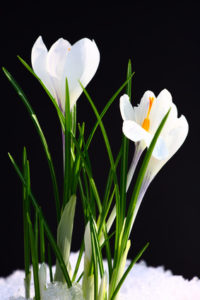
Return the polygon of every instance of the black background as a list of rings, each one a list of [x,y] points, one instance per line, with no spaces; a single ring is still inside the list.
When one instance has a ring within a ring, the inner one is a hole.
[[[138,103],[145,90],[151,89],[157,95],[164,87],[170,91],[180,114],[184,114],[189,122],[190,129],[188,137],[180,151],[171,159],[154,180],[147,192],[136,220],[132,236],[132,249],[129,253],[130,258],[149,240],[150,246],[143,256],[149,265],[157,266],[162,265],[171,269],[174,274],[181,274],[188,278],[200,275],[200,236],[199,161],[199,79],[199,58],[200,54],[199,39],[200,20],[197,5],[190,0],[189,4],[183,1],[171,4],[134,2],[130,5],[101,6],[97,4],[90,5],[77,3],[73,5],[66,2],[57,1],[53,3],[39,3],[31,1],[21,2],[14,6],[10,3],[2,5],[0,13],[1,43],[1,65],[6,67],[13,75],[22,87],[30,101],[36,113],[47,138],[58,178],[60,190],[62,190],[62,158],[60,129],[55,111],[48,98],[38,83],[26,70],[17,59],[17,53],[30,64],[31,47],[40,34],[48,48],[61,36],[73,43],[81,38],[87,37],[95,40],[101,54],[100,65],[94,79],[90,82],[88,89],[100,111],[125,79],[128,60],[130,58],[136,73],[133,80],[133,102]],[[1,71],[1,149],[0,153],[1,165],[1,184],[0,235],[1,241],[0,276],[6,276],[17,268],[23,268],[23,250],[21,185],[8,159],[7,152],[11,152],[20,164],[24,144],[27,148],[31,168],[32,188],[46,215],[52,229],[55,225],[55,212],[48,166],[37,134],[25,108]],[[109,164],[100,131],[97,133],[90,151],[96,181],[102,195]],[[121,127],[122,123],[117,99],[104,120],[115,156],[121,141]],[[78,122],[87,122],[87,132],[92,128],[95,118],[87,101],[83,94],[78,101]],[[77,250],[83,233],[83,224],[80,217],[81,206],[78,204],[72,250]],[[131,144],[130,153],[135,149]]]

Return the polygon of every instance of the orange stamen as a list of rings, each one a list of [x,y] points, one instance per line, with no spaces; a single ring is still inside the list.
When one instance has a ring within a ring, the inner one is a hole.
[[[142,124],[142,128],[146,130],[147,131],[149,131],[150,125],[150,121],[149,117],[152,106],[154,99],[154,97],[149,97],[149,106],[147,114],[147,116],[144,120]]]

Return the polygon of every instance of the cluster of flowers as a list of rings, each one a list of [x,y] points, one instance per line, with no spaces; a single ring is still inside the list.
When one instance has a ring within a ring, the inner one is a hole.
[[[130,229],[132,227],[146,190],[153,179],[166,162],[173,156],[183,143],[188,133],[188,123],[184,116],[178,117],[177,109],[172,100],[171,94],[164,88],[157,97],[150,91],[145,92],[138,106],[132,107],[128,94],[124,94],[120,99],[120,109],[123,122],[122,130],[125,136],[136,144],[132,162],[127,175],[126,186],[127,193],[138,162],[144,150],[149,148],[156,133],[164,117],[169,113],[168,117],[157,140],[151,156],[147,166],[131,219]],[[52,45],[49,51],[47,49],[41,37],[39,37],[32,48],[32,65],[34,72],[42,82],[56,102],[61,112],[65,117],[66,99],[66,77],[68,82],[70,105],[70,112],[76,106],[76,102],[79,97],[96,72],[100,59],[99,51],[94,41],[84,38],[72,45],[68,41],[61,38]],[[66,290],[66,284],[57,283],[51,284],[47,289],[45,264],[41,266],[39,271],[40,293],[41,299],[80,299],[93,300],[95,295],[94,290],[94,276],[91,270],[91,263],[94,251],[91,238],[91,228],[88,223],[85,230],[84,244],[85,248],[84,261],[84,270],[82,282],[82,287],[76,283],[70,289]],[[110,285],[107,288],[107,278],[106,271],[102,276],[100,285],[97,288],[97,300],[116,299],[117,295],[113,296],[115,288],[122,278],[124,272],[125,264],[130,244],[127,242],[123,249],[123,254],[117,267],[117,270],[109,281]],[[66,236],[63,232],[66,222],[62,219],[66,217],[70,220],[70,214],[74,216],[74,204],[76,200],[72,197],[64,209],[58,229],[62,232],[61,237]],[[68,239],[63,249],[60,249],[63,255],[65,263],[70,274],[69,253],[71,240]],[[109,220],[108,232],[116,216],[117,211],[114,207]],[[57,265],[55,276],[55,281],[62,281],[59,266]],[[100,235],[99,244],[102,245],[105,239]]]
[[[184,116],[178,117],[177,107],[172,101],[172,97],[169,91],[165,89],[156,97],[152,91],[146,91],[143,96],[138,106],[132,107],[128,95],[123,95],[120,99],[120,109],[123,121],[123,132],[126,137],[135,143],[135,151],[130,169],[127,178],[127,190],[128,190],[131,180],[140,157],[145,148],[149,146],[158,127],[166,113],[171,109],[168,119],[157,142],[147,169],[135,211],[136,215],[146,190],[155,176],[167,161],[173,156],[183,143],[188,133],[188,122]],[[72,109],[82,92],[79,80],[85,88],[95,74],[99,64],[100,56],[98,49],[94,41],[85,38],[79,41],[72,46],[67,40],[60,39],[52,45],[48,52],[40,36],[35,43],[32,50],[32,63],[33,69],[38,76],[43,82],[56,100],[63,113],[65,106],[65,78],[68,78],[70,97],[70,108]]]

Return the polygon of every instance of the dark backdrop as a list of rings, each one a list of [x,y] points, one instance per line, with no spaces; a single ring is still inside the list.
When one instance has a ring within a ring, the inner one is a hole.
[[[149,240],[150,246],[143,256],[149,265],[157,266],[162,265],[170,269],[176,274],[181,274],[188,278],[200,275],[200,246],[199,235],[200,225],[199,178],[199,150],[198,146],[199,130],[199,24],[198,8],[191,0],[189,4],[183,1],[168,5],[133,1],[131,5],[99,6],[81,5],[77,3],[73,6],[66,2],[43,3],[18,1],[17,5],[3,3],[0,11],[1,33],[1,64],[9,70],[24,89],[40,121],[48,141],[54,161],[60,189],[62,189],[62,161],[60,128],[54,108],[38,83],[19,62],[16,56],[18,54],[30,64],[30,55],[32,46],[38,36],[42,35],[45,43],[49,47],[60,37],[66,38],[72,43],[83,37],[95,39],[101,54],[100,66],[94,78],[87,87],[100,112],[108,100],[119,87],[125,79],[128,59],[131,58],[135,75],[133,81],[133,101],[137,104],[145,90],[150,89],[157,94],[166,87],[172,94],[180,114],[184,114],[188,120],[190,128],[189,136],[181,149],[167,164],[152,183],[144,199],[135,224],[132,236],[133,250],[130,250],[130,258]],[[8,159],[7,152],[11,152],[20,164],[23,146],[27,147],[30,162],[33,191],[44,210],[51,227],[55,225],[55,213],[50,178],[46,161],[38,136],[25,108],[1,71],[1,175],[1,206],[0,215],[1,240],[0,275],[5,276],[17,268],[23,268],[23,251],[21,185]],[[108,162],[101,134],[98,132],[93,142],[91,153],[95,178],[102,195],[108,168]],[[111,142],[114,154],[118,151],[121,140],[121,127],[122,123],[117,99],[104,120]],[[87,101],[83,94],[78,101],[78,122],[87,121],[87,133],[96,120]],[[76,219],[76,223],[72,249],[77,251],[83,229],[79,204]],[[135,148],[131,144],[130,153]]]

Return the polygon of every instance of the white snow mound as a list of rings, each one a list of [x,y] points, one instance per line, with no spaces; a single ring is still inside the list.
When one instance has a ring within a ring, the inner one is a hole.
[[[187,280],[180,276],[175,276],[169,271],[165,271],[163,267],[148,267],[144,262],[140,262],[133,267],[121,289],[120,297],[119,300],[190,300],[200,300],[200,280],[196,277],[191,280]],[[0,278],[0,300],[24,300],[24,271],[16,271],[7,278]],[[60,300],[70,300],[72,297],[66,297],[67,293],[63,293],[66,289],[62,289],[62,296],[58,296],[58,290],[54,289],[55,294],[52,294],[52,285],[50,284],[46,292],[47,299]],[[72,268],[74,268],[78,253],[72,253],[70,257]],[[33,281],[31,284],[31,297],[35,296],[34,295]],[[52,299],[50,295],[54,295]]]

